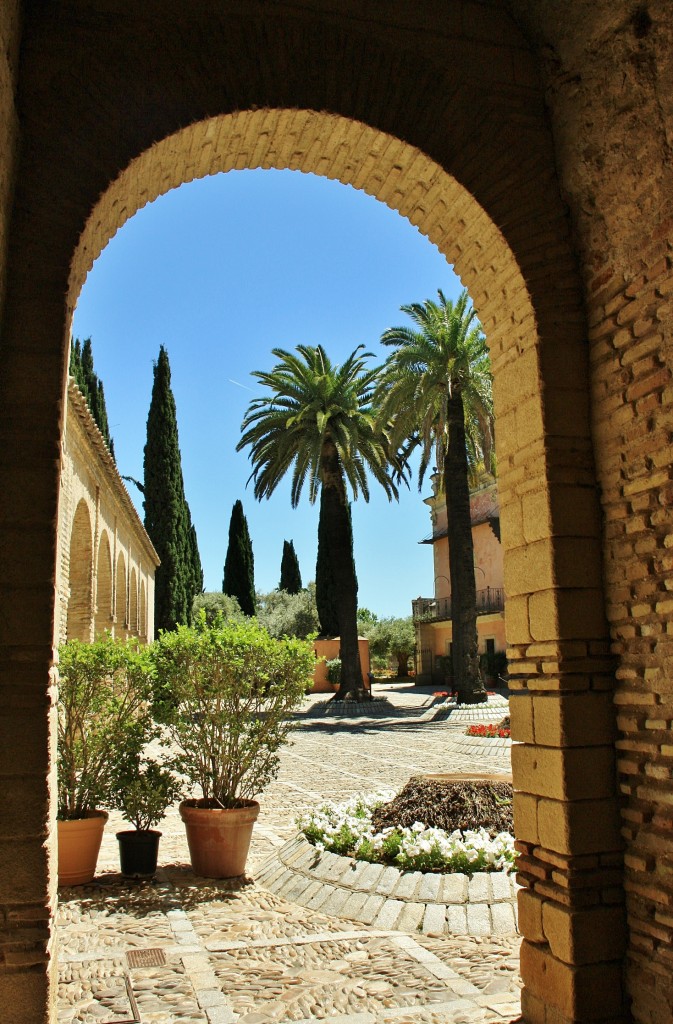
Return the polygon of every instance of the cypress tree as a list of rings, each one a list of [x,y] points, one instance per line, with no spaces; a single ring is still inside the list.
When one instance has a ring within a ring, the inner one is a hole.
[[[298,594],[302,589],[302,580],[297,556],[294,547],[292,539],[290,542],[284,541],[280,575],[279,590],[284,591],[290,594]]]
[[[114,443],[110,435],[103,385],[95,372],[93,359],[91,338],[85,340],[83,344],[76,338],[71,344],[70,362],[69,371],[86,401],[93,418],[97,425],[104,439],[112,457],[115,461]]]
[[[322,488],[318,529],[318,546],[316,568],[316,602],[320,624],[321,636],[338,636],[340,632],[338,613],[336,602],[336,589],[329,550],[329,533],[325,525],[323,512],[324,496],[324,490]],[[349,507],[349,524],[350,522],[350,505]]]
[[[236,598],[244,614],[250,616],[255,615],[256,605],[254,582],[254,557],[247,522],[241,501],[237,500],[233,507],[230,520],[228,546],[224,568],[223,593]]]
[[[95,407],[94,417],[105,440],[108,448],[113,459],[116,463],[113,440],[110,435],[108,417],[106,407],[103,384],[101,380],[97,379]]]
[[[87,396],[87,388],[83,375],[81,359],[81,344],[79,339],[71,339],[70,365],[69,369],[70,375],[74,377],[75,382],[86,399]]]
[[[187,505],[187,512],[189,528],[189,544],[190,560],[192,580],[192,589],[195,596],[204,592],[204,576],[198,546],[195,528],[192,522],[189,508]]]
[[[86,390],[85,395],[93,414],[97,389],[96,386],[97,379],[94,368],[91,338],[86,338],[82,344],[81,353],[81,363],[82,375]]]
[[[167,354],[162,345],[154,371],[154,379],[147,425],[147,440],[144,452],[144,494],[145,526],[162,562],[155,575],[155,625],[157,629],[172,630],[176,625],[190,622],[193,598],[202,587],[202,576],[197,579],[200,568],[196,538],[184,492],[175,403],[170,384],[170,368]]]

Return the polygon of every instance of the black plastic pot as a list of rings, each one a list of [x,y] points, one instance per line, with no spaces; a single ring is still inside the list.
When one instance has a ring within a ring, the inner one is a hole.
[[[154,830],[129,830],[115,833],[119,844],[121,873],[127,877],[144,878],[151,878],[156,872],[158,856],[159,841],[162,833]]]

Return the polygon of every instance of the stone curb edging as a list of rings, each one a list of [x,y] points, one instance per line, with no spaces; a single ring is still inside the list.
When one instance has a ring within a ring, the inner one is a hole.
[[[255,881],[261,886],[289,901],[326,915],[360,922],[378,929],[437,935],[460,935],[485,936],[510,934],[517,931],[516,893],[519,887],[512,876],[504,872],[477,872],[471,877],[457,873],[442,874],[400,871],[395,867],[355,860],[317,849],[300,835],[288,841],[267,860],[256,874]]]
[[[293,716],[295,724],[299,726],[311,726],[319,722],[331,722],[362,725],[373,723],[379,726],[393,724],[418,724],[432,721],[447,709],[443,699],[435,699],[423,710],[419,708],[400,708],[386,698],[374,700],[375,707],[370,703],[349,702],[347,711],[343,708],[329,707],[329,701],[317,702],[306,710],[297,713]]]

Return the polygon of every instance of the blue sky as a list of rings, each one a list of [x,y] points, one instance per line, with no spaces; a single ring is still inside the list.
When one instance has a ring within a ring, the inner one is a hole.
[[[73,335],[92,338],[95,367],[103,382],[119,471],[142,480],[146,426],[155,360],[163,343],[170,359],[186,494],[197,533],[207,590],[220,590],[231,508],[241,498],[253,542],[256,589],[266,591],[278,586],[283,539],[294,540],[304,583],[315,577],[318,508],[305,496],[297,510],[291,509],[288,485],[281,485],[270,500],[256,502],[247,483],[251,468],[247,454],[235,451],[246,406],[261,390],[250,372],[273,367],[272,348],[322,344],[336,362],[363,342],[380,362],[387,352],[378,342],[385,328],[407,322],[399,306],[435,296],[438,288],[455,298],[461,286],[441,253],[406,220],[376,200],[346,185],[298,172],[249,170],[221,174],[184,185],[140,210],[112,239],[88,275],[75,312]],[[433,593],[431,547],[417,544],[431,530],[428,511],[414,481],[392,504],[373,482],[369,505],[360,499],[353,504],[354,543],[360,603],[381,615],[409,615],[411,598]],[[142,495],[129,483],[129,491],[142,516]]]

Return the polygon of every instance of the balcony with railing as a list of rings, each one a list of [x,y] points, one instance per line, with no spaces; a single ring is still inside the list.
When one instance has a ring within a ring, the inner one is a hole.
[[[418,598],[412,602],[412,613],[414,621],[425,622],[436,622],[450,620],[452,614],[450,597],[442,598]],[[504,611],[504,589],[488,587],[477,591],[476,595],[477,601],[477,615],[483,615]]]

